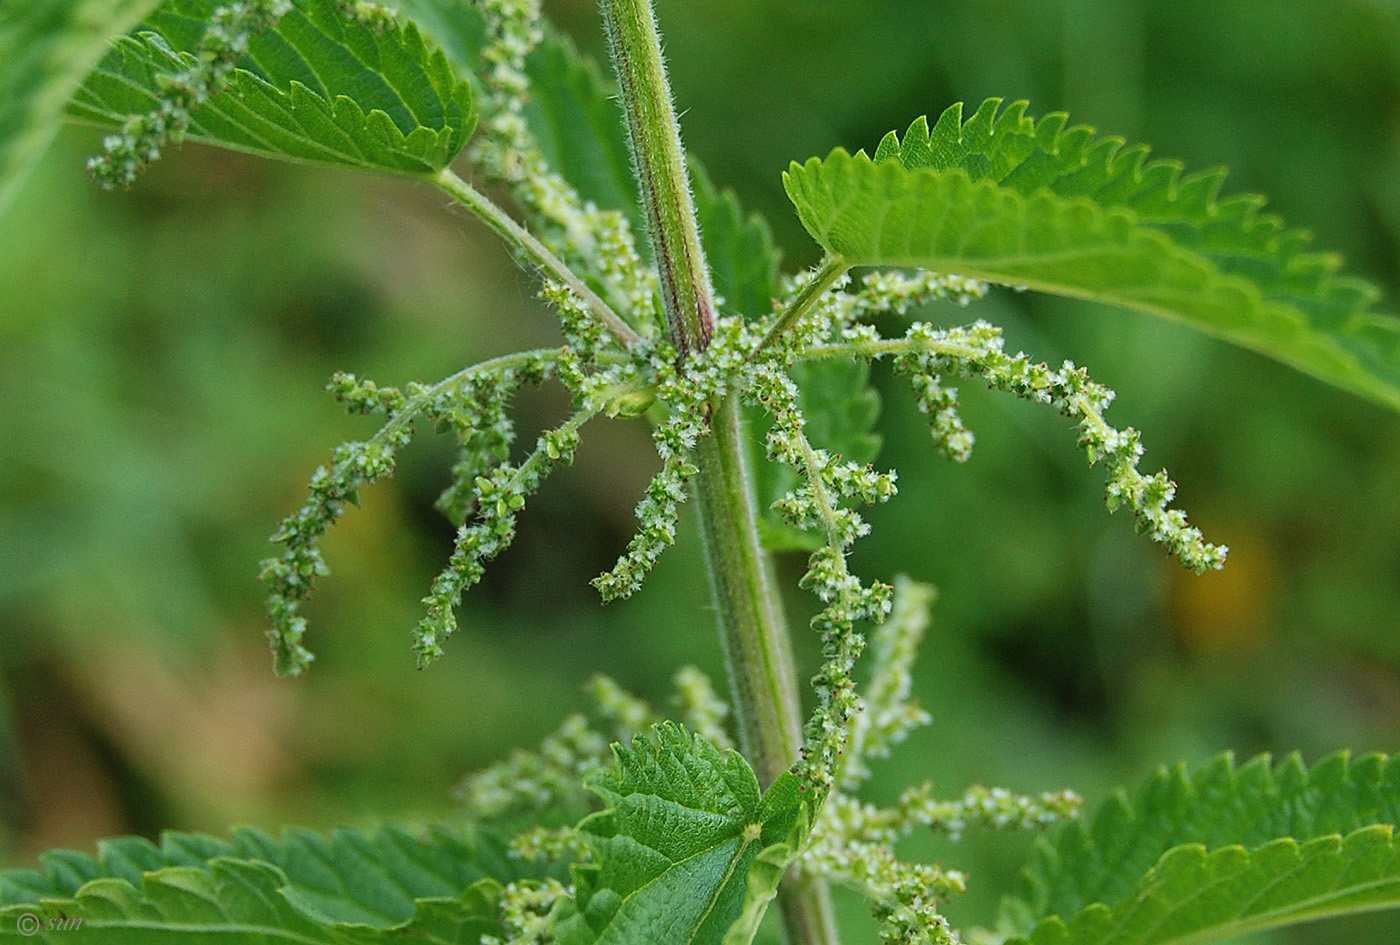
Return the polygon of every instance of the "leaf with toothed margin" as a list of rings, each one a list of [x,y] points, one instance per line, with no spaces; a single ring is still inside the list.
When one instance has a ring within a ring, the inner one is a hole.
[[[598,773],[588,785],[607,803],[607,809],[584,820],[580,826],[595,854],[592,863],[574,868],[576,895],[556,909],[553,930],[558,945],[743,945],[751,940],[784,871],[811,827],[808,807],[797,777],[787,772],[763,793],[751,768],[735,751],[721,752],[704,739],[668,722],[634,739],[631,746],[615,745],[616,766]]]
[[[1223,171],[1184,176],[1178,163],[1148,160],[1146,147],[1125,147],[1121,139],[1097,137],[1088,127],[1066,127],[1065,115],[1052,115],[1035,122],[1025,116],[1022,102],[1001,111],[999,100],[990,100],[964,123],[959,105],[947,110],[932,129],[921,119],[901,138],[888,134],[873,157],[837,149],[829,157],[792,165],[783,180],[805,227],[824,248],[851,265],[897,265],[951,273],[1128,307],[1176,319],[1299,368],[1332,383],[1400,410],[1400,320],[1373,310],[1378,291],[1366,283],[1340,275],[1336,257],[1304,251],[1309,236],[1260,211],[1260,197],[1218,198]]]
[[[1029,937],[1010,938],[1005,945],[1203,945],[1248,933],[1345,914],[1400,906],[1400,846],[1390,825],[1362,829],[1346,836],[1323,837],[1305,842],[1283,837],[1256,849],[1233,846],[1211,851],[1198,844],[1171,849],[1146,875],[1133,895],[1113,908],[1097,902],[1067,922],[1056,915],[1044,920]]]
[[[1011,939],[1020,945],[1157,945],[1210,942],[1249,931],[1350,912],[1400,906],[1400,846],[1393,833],[1400,816],[1400,761],[1376,755],[1355,760],[1339,753],[1307,769],[1293,756],[1274,766],[1265,755],[1239,767],[1226,755],[1189,776],[1182,768],[1159,772],[1133,796],[1107,800],[1090,822],[1069,822],[1036,845],[1024,874],[1021,894],[1003,902],[1000,927],[1025,937]]]
[[[122,945],[152,942],[297,943],[304,945],[366,945],[414,940],[435,945],[476,945],[483,935],[505,935],[498,912],[502,885],[530,877],[524,865],[505,856],[503,844],[485,832],[432,828],[418,832],[385,826],[373,831],[340,830],[327,837],[297,829],[278,839],[248,828],[235,831],[231,839],[170,832],[157,845],[133,836],[102,842],[97,857],[60,850],[42,856],[42,869],[0,872],[0,938],[67,944]],[[38,917],[37,927],[18,924],[23,916]]]
[[[188,139],[275,158],[426,178],[448,165],[465,144],[476,123],[469,86],[457,77],[441,50],[429,50],[416,26],[394,27],[381,32],[343,17],[332,0],[297,0],[274,29],[255,35],[228,87],[193,111]],[[180,73],[194,63],[193,54],[218,0],[173,0],[150,17],[143,28],[118,42],[78,91],[69,110],[72,118],[117,127],[130,115],[148,113],[157,106],[161,77]]]

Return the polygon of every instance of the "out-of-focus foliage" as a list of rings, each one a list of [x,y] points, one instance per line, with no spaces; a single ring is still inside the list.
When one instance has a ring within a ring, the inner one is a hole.
[[[305,681],[272,679],[255,570],[278,519],[301,502],[306,477],[340,440],[368,432],[319,390],[336,368],[392,382],[446,374],[469,362],[554,339],[491,233],[446,214],[427,190],[184,146],[124,194],[100,195],[81,174],[97,136],[69,130],[0,221],[0,656],[12,730],[0,733],[0,801],[15,863],[36,849],[164,826],[221,832],[233,820],[267,827],[447,810],[459,774],[553,729],[587,676],[604,670],[644,695],[661,696],[674,669],[689,661],[720,672],[690,525],[642,594],[602,610],[587,580],[612,564],[632,528],[631,505],[653,471],[644,423],[600,426],[521,518],[521,537],[472,593],[446,660],[417,674],[408,642],[421,593],[452,535],[432,506],[452,459],[448,442],[410,448],[396,480],[372,489],[326,549],[337,576],[315,598],[320,658]],[[1039,360],[1075,359],[1120,393],[1109,419],[1144,431],[1147,469],[1171,468],[1194,520],[1233,551],[1225,571],[1194,578],[1102,510],[1100,477],[1086,468],[1063,421],[966,387],[962,410],[979,443],[966,466],[936,458],[905,383],[881,376],[883,461],[900,469],[900,496],[869,514],[874,530],[852,562],[868,577],[906,572],[941,589],[914,685],[935,720],[887,761],[892,784],[931,777],[945,793],[979,780],[1029,791],[1139,781],[1152,764],[1237,753],[1395,749],[1400,724],[1400,426],[1393,414],[1274,364],[1147,318],[1004,292],[970,309],[931,310],[950,325],[985,316]],[[780,187],[788,160],[878,144],[881,134],[958,101],[1028,98],[1036,114],[1059,110],[1194,166],[1229,165],[1233,187],[1270,195],[1270,207],[1346,255],[1350,268],[1400,299],[1400,4],[1376,0],[658,0],[687,141],[716,180],[771,217],[789,261],[816,258]],[[997,837],[956,854],[972,878],[954,921],[987,922],[1024,841]],[[1268,942],[1378,941],[1396,937],[1394,917],[1278,934]],[[572,0],[545,9],[597,53],[594,3]],[[556,423],[568,405],[551,389],[524,402],[524,423]],[[781,562],[789,586],[801,572],[801,556]]]
[[[0,210],[7,203],[55,137],[66,102],[105,51],[112,35],[127,31],[158,4],[158,0],[76,0],[66,3],[17,0],[0,9],[0,50],[4,50],[5,68],[0,74],[0,181]]]

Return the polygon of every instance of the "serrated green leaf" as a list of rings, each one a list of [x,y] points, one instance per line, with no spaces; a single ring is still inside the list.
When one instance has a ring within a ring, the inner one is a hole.
[[[445,167],[462,148],[476,123],[468,84],[457,77],[441,50],[429,51],[415,25],[378,31],[344,18],[331,0],[297,0],[275,29],[256,35],[228,88],[193,111],[189,139],[276,158],[418,177],[428,176]],[[151,112],[158,104],[159,78],[188,68],[217,0],[174,0],[151,17],[146,28],[120,41],[82,86],[69,109],[73,118],[118,127],[129,115]]]
[[[399,942],[407,931],[427,942],[479,942],[481,934],[501,932],[496,900],[500,884],[526,877],[523,865],[506,857],[502,845],[488,833],[434,828],[420,832],[385,826],[371,832],[340,829],[328,837],[297,829],[276,838],[252,829],[239,829],[229,841],[196,834],[166,833],[158,846],[138,837],[101,842],[97,857],[61,850],[42,855],[42,870],[15,870],[0,874],[0,937],[24,929],[14,924],[21,915],[82,919],[82,929],[58,925],[54,941],[71,942],[217,941],[240,942],[286,941],[340,943]]]
[[[594,851],[593,862],[575,868],[576,894],[557,909],[554,933],[560,945],[741,945],[752,940],[767,903],[776,893],[777,883],[811,824],[797,777],[786,773],[763,794],[751,768],[735,751],[724,752],[670,722],[634,739],[630,747],[615,745],[616,766],[593,777],[589,785],[609,806],[580,824]]]
[[[1012,938],[1006,945],[1198,945],[1268,928],[1348,913],[1400,906],[1400,846],[1390,825],[1368,827],[1345,836],[1327,836],[1304,842],[1283,838],[1253,850],[1236,846],[1210,851],[1198,844],[1174,848],[1149,872],[1131,897],[1112,908],[1098,902],[1067,923],[1057,915],[1041,923],[1029,938]]]
[[[470,3],[459,0],[402,0],[393,6],[401,20],[410,20],[420,27],[424,35],[441,48],[460,75],[470,77],[479,76],[481,50],[486,42],[486,24],[479,3]]]
[[[71,95],[108,48],[113,38],[126,32],[159,4],[160,0],[9,0],[0,7],[0,96],[0,213],[51,142],[61,124],[63,111]]]
[[[203,867],[169,867],[145,874],[139,887],[123,879],[101,878],[84,885],[71,900],[47,900],[37,905],[15,906],[0,910],[0,940],[107,945],[144,945],[152,942],[251,945],[285,942],[303,945],[367,945],[410,940],[438,945],[478,945],[483,935],[503,932],[498,916],[498,885],[491,879],[475,884],[455,899],[420,900],[412,917],[390,929],[351,923],[330,923],[306,915],[285,897],[286,874],[262,861],[216,858]]]
[[[1087,127],[1065,128],[1065,115],[1051,115],[1036,123],[1025,117],[1020,103],[999,113],[1000,100],[991,100],[964,124],[958,106],[947,111],[931,131],[921,119],[901,140],[888,135],[874,157],[841,151],[791,167],[783,180],[805,227],[827,250],[852,265],[874,264],[919,267],[1125,306],[1173,318],[1283,361],[1347,389],[1400,409],[1400,320],[1372,311],[1378,293],[1363,282],[1338,275],[1337,258],[1302,251],[1309,237],[1258,211],[1263,200],[1252,196],[1217,199],[1223,171],[1183,177],[1179,164],[1147,161],[1145,147],[1125,148],[1120,138],[1097,138]]]
[[[1340,753],[1307,770],[1295,756],[1273,766],[1265,755],[1237,768],[1227,755],[1189,776],[1183,768],[1160,771],[1130,799],[1120,795],[1105,802],[1090,823],[1070,822],[1036,844],[1023,875],[1021,896],[1003,902],[1002,926],[1024,935],[1053,916],[1063,925],[1083,913],[1097,917],[1150,895],[1166,862],[1196,858],[1202,863],[1222,850],[1235,849],[1249,861],[1240,870],[1272,869],[1275,844],[1284,840],[1313,857],[1319,849],[1313,843],[1375,843],[1352,837],[1384,824],[1389,845],[1389,826],[1400,822],[1400,760],[1371,755],[1354,761]],[[1350,895],[1308,887],[1331,912],[1348,904]],[[1301,875],[1281,870],[1274,881],[1278,889],[1312,874],[1306,871],[1325,861],[1316,859]],[[1332,880],[1340,890],[1360,863],[1342,862]],[[1395,904],[1400,885],[1377,879],[1389,891],[1369,907]],[[1279,913],[1286,922],[1308,917],[1296,901]],[[1394,858],[1393,867],[1400,871],[1400,858]]]

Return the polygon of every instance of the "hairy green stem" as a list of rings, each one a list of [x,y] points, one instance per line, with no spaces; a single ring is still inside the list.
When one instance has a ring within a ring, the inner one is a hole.
[[[650,0],[602,0],[601,7],[613,65],[619,85],[636,175],[639,182],[648,231],[656,255],[663,305],[672,338],[682,356],[707,346],[713,330],[715,314],[712,286],[702,247],[680,134]]]
[[[743,420],[738,398],[732,394],[714,407],[712,433],[697,444],[698,473],[694,488],[717,613],[743,749],[764,785],[770,784],[794,763],[801,745],[801,714],[789,630],[770,558],[759,537]],[[790,945],[839,945],[828,886],[820,879],[788,877],[780,888],[779,905]]]
[[[796,762],[801,742],[801,709],[790,634],[770,559],[761,542],[741,409],[736,394],[711,405],[711,434],[698,443],[694,486],[706,556],[744,751],[764,784],[770,784]],[[714,295],[700,240],[695,208],[650,0],[601,0],[604,22],[629,133],[629,141],[657,266],[668,329],[682,357],[708,346],[714,325]],[[780,906],[791,945],[836,945],[838,938],[826,883],[787,881],[780,890]]]
[[[840,941],[828,884],[821,878],[799,874],[786,876],[778,896],[778,903],[784,926],[790,945],[840,945]]]
[[[732,395],[716,405],[711,419],[712,433],[697,444],[696,498],[723,641],[731,678],[743,747],[765,785],[771,783],[795,762],[801,745],[801,715],[786,619],[769,558],[756,530],[757,513],[747,466],[747,449],[737,397]]]
[[[641,342],[640,336],[572,270],[532,234],[513,219],[500,207],[474,188],[449,168],[445,168],[432,180],[435,184],[493,229],[513,248],[530,259],[547,276],[565,285],[580,299],[591,314],[625,347]]]

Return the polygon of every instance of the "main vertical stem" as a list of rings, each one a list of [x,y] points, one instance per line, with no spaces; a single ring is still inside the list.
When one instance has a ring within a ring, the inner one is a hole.
[[[788,627],[769,558],[759,537],[741,410],[736,394],[711,404],[711,434],[697,444],[695,492],[720,633],[726,655],[743,748],[764,784],[770,784],[796,761],[801,742],[800,702]],[[600,0],[650,237],[656,257],[667,324],[682,358],[708,347],[713,330],[714,302],[669,85],[650,0]],[[828,890],[822,881],[786,882],[779,894],[784,924],[793,945],[835,945],[838,941]]]
[[[770,559],[759,538],[738,399],[732,395],[714,407],[712,433],[697,444],[696,498],[721,634],[724,645],[744,749],[764,785],[771,783],[796,761],[801,743],[801,717],[789,633]]]
[[[703,251],[674,107],[650,0],[602,0],[601,5],[614,70],[619,84],[634,165],[659,274],[663,305],[672,338],[683,356],[708,345],[714,327],[713,291]]]
[[[714,407],[711,434],[698,443],[695,493],[716,609],[744,751],[765,786],[773,782],[796,760],[801,743],[800,708],[788,626],[769,557],[760,540],[741,411],[737,396],[731,395]],[[790,945],[840,945],[829,890],[821,879],[789,876],[780,889],[778,903]]]

